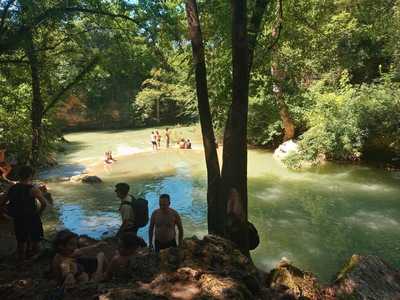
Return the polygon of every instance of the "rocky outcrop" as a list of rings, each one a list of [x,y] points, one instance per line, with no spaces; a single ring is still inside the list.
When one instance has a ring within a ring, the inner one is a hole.
[[[34,263],[17,270],[9,259],[0,260],[0,299],[78,299],[125,300],[195,299],[238,300],[297,299],[322,300],[345,299],[398,299],[400,287],[398,271],[389,266],[377,257],[369,256],[353,256],[334,284],[323,288],[314,276],[297,268],[286,261],[282,261],[278,266],[269,273],[262,272],[255,267],[249,258],[240,253],[230,241],[210,235],[200,240],[195,237],[186,239],[181,247],[162,250],[159,255],[146,248],[140,249],[131,260],[128,268],[113,281],[98,283],[89,283],[75,288],[60,296],[60,292],[48,271],[51,255],[43,256]],[[106,244],[101,249],[109,259],[113,254],[117,246],[115,239],[108,239]],[[97,241],[83,236],[79,241],[79,246],[87,246]]]
[[[278,265],[278,266],[269,273],[267,283],[270,288],[283,291],[288,295],[292,296],[295,299],[308,299],[312,300],[323,299],[323,294],[319,283],[316,277],[311,273],[303,271],[294,266],[287,261],[283,259]]]
[[[374,256],[365,256],[353,255],[347,264],[339,274],[335,283],[332,287],[335,296],[340,299],[355,299],[353,300],[372,299],[389,300],[400,299],[400,275],[399,271],[395,269],[378,257]]]
[[[81,178],[82,183],[91,184],[96,184],[104,182],[98,177],[93,175],[87,175]]]
[[[280,145],[274,152],[274,158],[278,159],[279,160],[283,160],[291,154],[293,154],[299,152],[299,148],[297,144],[292,140],[288,140]]]

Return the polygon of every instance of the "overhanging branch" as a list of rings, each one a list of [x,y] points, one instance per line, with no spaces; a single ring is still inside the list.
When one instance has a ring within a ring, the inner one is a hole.
[[[271,44],[268,48],[268,50],[270,50],[274,48],[278,42],[281,34],[283,21],[283,9],[282,0],[279,0],[278,3],[277,14],[278,12],[277,20],[277,24],[278,25],[274,26],[272,34],[273,40]]]
[[[91,72],[98,62],[99,58],[97,56],[91,60],[81,71],[72,81],[65,86],[61,88],[59,92],[53,97],[52,98],[49,103],[45,108],[43,112],[43,117],[47,114],[50,109],[52,109],[69,90],[80,81],[81,81],[86,74],[90,72]]]

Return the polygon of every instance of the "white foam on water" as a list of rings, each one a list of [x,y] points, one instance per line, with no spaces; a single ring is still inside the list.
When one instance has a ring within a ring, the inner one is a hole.
[[[119,144],[118,146],[117,144],[117,149],[115,155],[116,156],[121,156],[130,155],[138,153],[145,152],[145,150],[137,147],[132,147],[125,144]]]
[[[399,228],[400,222],[392,218],[381,212],[359,211],[353,215],[345,218],[345,222],[347,223],[376,231],[383,231],[388,229]]]
[[[274,202],[280,200],[280,197],[281,199],[283,193],[281,189],[279,188],[274,187],[270,188],[267,188],[257,195],[257,198],[260,198],[262,201],[267,202]]]

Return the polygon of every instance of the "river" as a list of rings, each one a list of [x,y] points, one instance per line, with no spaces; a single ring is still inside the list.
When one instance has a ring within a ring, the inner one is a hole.
[[[255,262],[261,268],[270,269],[284,256],[300,268],[313,272],[323,281],[329,281],[352,254],[376,254],[400,268],[400,173],[386,171],[367,166],[355,165],[327,164],[318,168],[301,171],[290,171],[275,160],[269,151],[250,150],[248,155],[249,219],[257,226],[262,244],[251,254]],[[75,133],[65,135],[69,142],[64,153],[59,155],[60,166],[41,173],[42,178],[53,179],[57,177],[76,175],[86,169],[102,178],[105,183],[98,185],[88,185],[76,182],[50,182],[49,186],[55,199],[55,206],[53,212],[48,212],[45,218],[47,231],[66,227],[80,234],[86,234],[96,238],[114,234],[119,226],[118,203],[114,191],[114,185],[122,181],[130,184],[132,194],[144,196],[149,202],[150,213],[158,206],[158,196],[162,193],[170,194],[173,207],[181,214],[186,236],[196,235],[200,237],[206,234],[206,177],[204,157],[198,127],[172,129],[172,138],[177,139],[183,136],[192,138],[194,150],[180,150],[175,147],[152,152],[150,144],[150,129]],[[105,168],[102,162],[104,153],[110,149],[118,160],[110,167]],[[139,234],[147,240],[147,228],[139,229]]]

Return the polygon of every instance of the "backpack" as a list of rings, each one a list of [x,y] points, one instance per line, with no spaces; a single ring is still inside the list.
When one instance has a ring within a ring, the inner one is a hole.
[[[149,220],[148,201],[143,198],[139,198],[137,199],[132,196],[131,197],[131,202],[124,201],[122,204],[130,205],[131,206],[134,213],[135,227],[140,228],[146,226]]]
[[[6,214],[13,218],[21,216],[35,215],[37,212],[36,200],[32,203],[27,203],[22,200],[30,190],[31,186],[24,187],[20,184],[16,184],[11,187],[8,191],[6,196],[8,200],[5,207]]]
[[[249,250],[253,250],[257,248],[260,242],[260,240],[257,229],[256,230],[255,226],[250,222],[247,223],[248,227],[248,236]]]

